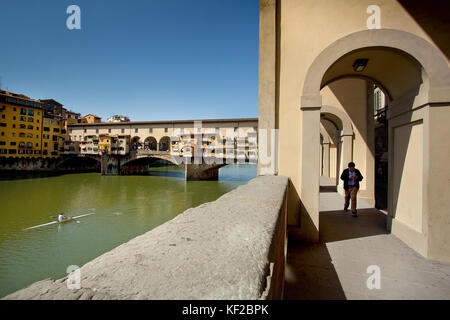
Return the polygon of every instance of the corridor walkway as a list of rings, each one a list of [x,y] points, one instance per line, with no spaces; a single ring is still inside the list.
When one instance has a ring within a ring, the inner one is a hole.
[[[285,292],[284,299],[450,299],[450,264],[446,264],[428,260],[419,255],[400,240],[386,231],[386,216],[362,201],[358,201],[358,218],[352,217],[350,213],[343,213],[343,197],[337,193],[328,191],[320,193],[320,244],[305,244],[289,242],[286,272]],[[381,281],[381,289],[368,289],[366,283],[371,274],[366,272],[369,265],[376,265],[380,267]]]

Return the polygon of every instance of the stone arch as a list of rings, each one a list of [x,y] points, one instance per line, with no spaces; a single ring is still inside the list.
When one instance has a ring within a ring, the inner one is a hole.
[[[158,145],[159,151],[170,151],[170,144],[171,140],[170,137],[166,136],[164,136],[160,138]]]
[[[134,150],[138,149],[141,144],[140,139],[140,137],[138,136],[134,136],[130,141],[130,149],[134,149]]]
[[[157,151],[158,147],[158,143],[155,137],[151,136],[148,136],[144,141],[144,149],[147,150],[153,151]]]
[[[323,157],[322,164],[324,168],[323,172],[325,177],[331,178],[336,185],[339,185],[339,174],[345,167],[348,162],[353,161],[353,144],[354,132],[351,119],[344,110],[330,105],[323,105],[321,109],[321,121],[322,123],[322,116],[331,115],[339,120],[329,119],[329,121],[334,123],[337,129],[336,136],[332,136],[329,143],[323,145],[322,156]],[[327,131],[321,122],[321,134],[323,130]],[[335,149],[330,149],[331,144],[334,144]],[[330,132],[326,133],[331,136]]]
[[[377,29],[375,30],[366,30],[353,33],[335,41],[327,47],[318,55],[309,68],[303,84],[303,90],[300,104],[302,108],[315,107],[321,106],[321,98],[320,91],[322,83],[322,78],[325,73],[339,58],[352,51],[360,49],[378,46],[396,49],[402,51],[416,59],[424,69],[426,74],[426,79],[429,83],[428,98],[429,102],[450,101],[450,71],[448,65],[443,56],[431,43],[420,37],[405,31],[389,29]]]

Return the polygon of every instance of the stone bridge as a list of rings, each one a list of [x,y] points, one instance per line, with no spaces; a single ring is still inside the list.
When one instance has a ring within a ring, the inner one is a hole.
[[[142,174],[146,172],[151,161],[155,159],[164,160],[185,169],[185,180],[217,180],[219,169],[227,164],[236,163],[248,163],[251,161],[247,158],[243,159],[220,157],[203,157],[194,159],[193,157],[184,157],[173,154],[167,151],[139,150],[132,150],[128,155],[122,155],[106,154],[99,156],[101,163],[101,171],[103,175],[115,175]]]

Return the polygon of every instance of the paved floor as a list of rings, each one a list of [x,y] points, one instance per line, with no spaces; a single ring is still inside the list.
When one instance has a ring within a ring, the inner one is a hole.
[[[386,216],[362,201],[358,202],[358,218],[353,218],[350,213],[343,213],[343,197],[335,192],[323,192],[320,199],[320,244],[305,244],[290,242],[288,246],[288,254],[286,272],[285,299],[450,299],[450,265],[425,259],[406,245],[400,240],[386,231]],[[367,273],[367,268],[371,265],[379,266],[381,289],[368,289],[367,281],[371,274]]]

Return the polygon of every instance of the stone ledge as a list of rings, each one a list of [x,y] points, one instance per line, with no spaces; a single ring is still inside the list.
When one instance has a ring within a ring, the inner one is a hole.
[[[271,284],[267,284],[271,277],[271,263],[280,266],[276,269],[284,270],[284,256],[280,259],[279,251],[284,249],[285,229],[285,197],[288,181],[287,177],[275,176],[260,176],[215,200],[187,210],[171,220],[146,233],[131,240],[100,256],[81,267],[81,290],[67,290],[65,278],[57,280],[48,279],[35,283],[4,298],[5,299],[252,299],[270,298]]]

